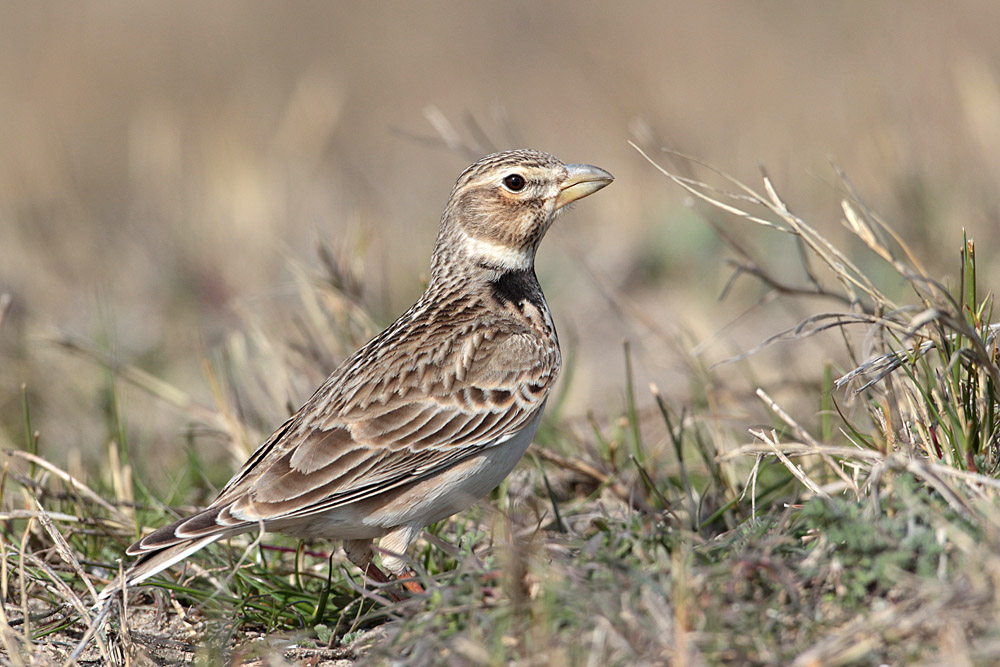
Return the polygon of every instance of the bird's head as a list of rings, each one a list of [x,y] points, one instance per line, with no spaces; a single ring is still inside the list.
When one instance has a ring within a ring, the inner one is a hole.
[[[470,166],[459,177],[444,212],[434,254],[432,275],[438,276],[457,261],[495,273],[531,270],[539,243],[559,212],[569,204],[610,184],[613,179],[611,174],[597,167],[584,164],[565,164],[549,154],[532,150],[515,150],[488,155]]]

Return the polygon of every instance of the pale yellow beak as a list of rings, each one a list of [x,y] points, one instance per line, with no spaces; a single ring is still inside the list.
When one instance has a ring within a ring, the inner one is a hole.
[[[579,199],[587,196],[609,185],[615,179],[610,173],[595,166],[584,164],[570,164],[565,166],[568,172],[567,178],[561,186],[554,208],[558,210]]]

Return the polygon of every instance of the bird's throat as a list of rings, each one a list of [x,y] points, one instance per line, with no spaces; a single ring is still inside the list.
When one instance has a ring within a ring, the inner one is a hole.
[[[533,271],[534,259],[534,253],[522,248],[513,247],[507,244],[485,239],[473,237],[463,233],[464,249],[474,263],[481,266],[491,266],[501,273],[512,271]]]

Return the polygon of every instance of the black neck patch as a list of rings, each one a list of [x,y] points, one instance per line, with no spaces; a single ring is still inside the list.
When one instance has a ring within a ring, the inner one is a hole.
[[[523,270],[509,271],[502,274],[495,280],[491,282],[493,297],[502,305],[509,303],[520,305],[523,301],[527,301],[541,309],[544,302],[540,286],[532,268]]]

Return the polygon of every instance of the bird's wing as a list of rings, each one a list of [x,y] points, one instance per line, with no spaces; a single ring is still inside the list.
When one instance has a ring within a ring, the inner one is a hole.
[[[559,367],[558,352],[535,332],[520,324],[494,321],[483,325],[469,324],[472,328],[455,337],[433,337],[442,342],[436,348],[375,346],[379,353],[363,348],[253,455],[209,508],[187,519],[154,532],[129,549],[134,554],[248,524],[308,515],[369,498],[430,476],[513,436],[532,420],[543,405]]]

